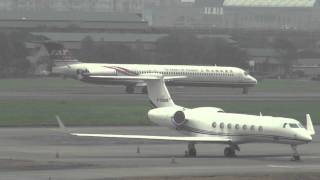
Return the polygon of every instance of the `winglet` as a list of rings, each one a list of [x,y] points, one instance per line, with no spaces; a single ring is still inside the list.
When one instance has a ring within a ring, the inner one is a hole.
[[[311,135],[315,135],[315,131],[313,125],[310,115],[311,114],[306,114],[306,129],[310,134]]]
[[[56,115],[56,119],[58,123],[60,129],[66,129],[65,125],[63,123],[58,115]]]

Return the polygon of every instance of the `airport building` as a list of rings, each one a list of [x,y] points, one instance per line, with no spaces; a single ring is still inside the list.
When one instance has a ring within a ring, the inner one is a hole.
[[[127,12],[142,13],[145,6],[169,6],[175,4],[179,4],[181,0],[0,0],[0,10],[39,10],[48,9],[56,11],[77,11],[100,12]]]
[[[155,27],[177,27],[200,28],[210,28],[251,29],[274,30],[312,30],[320,28],[320,0],[246,0],[196,0],[192,1],[174,0],[0,0],[0,27],[3,27],[4,21],[9,22],[13,19],[4,19],[9,13],[22,26],[29,26],[18,21],[22,19],[27,20],[27,15],[22,15],[22,12],[26,12],[32,17],[43,18],[47,16],[38,12],[47,12],[54,17],[58,16],[53,14],[67,13],[60,16],[68,19],[70,13],[77,14],[73,16],[79,16],[86,21],[86,16],[93,17],[85,13],[114,13],[135,14],[139,14],[141,21],[148,22],[148,25]],[[109,19],[107,15],[98,14],[102,17],[100,20],[104,18]],[[65,19],[61,18],[59,20],[63,21]],[[101,23],[96,23],[101,27]],[[83,17],[79,14],[85,14]]]
[[[225,22],[224,26],[227,28],[245,28],[268,29],[276,29],[289,30],[287,29],[297,30],[312,29],[316,28],[320,21],[318,20],[319,16],[316,12],[320,10],[317,6],[317,0],[270,0],[272,1],[258,0],[253,1],[247,0],[225,0],[223,5],[225,16]]]
[[[177,6],[165,7],[158,6],[150,9],[152,15],[148,18],[152,25],[160,27],[164,26],[171,27],[190,27],[195,28],[199,27],[214,28],[249,29],[276,30],[296,30],[319,29],[320,25],[320,4],[318,0],[253,0],[195,0],[194,3]]]
[[[48,10],[27,11],[17,10],[12,10],[10,11],[0,11],[0,28],[5,29],[38,29],[42,30],[51,29],[64,29],[101,30],[142,30],[148,28],[148,23],[142,19],[141,15],[134,13],[105,12],[88,12],[68,11],[64,11],[60,12]]]

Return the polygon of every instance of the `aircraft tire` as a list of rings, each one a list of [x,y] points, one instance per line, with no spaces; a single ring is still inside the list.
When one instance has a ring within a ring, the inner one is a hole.
[[[141,92],[143,93],[141,94],[148,94],[148,90],[146,86],[144,87],[143,87]]]
[[[127,86],[126,89],[126,93],[129,94],[133,94],[134,92],[134,87],[132,86]]]
[[[229,147],[226,147],[224,150],[224,156],[227,157],[235,157],[236,153],[235,155],[235,150]]]

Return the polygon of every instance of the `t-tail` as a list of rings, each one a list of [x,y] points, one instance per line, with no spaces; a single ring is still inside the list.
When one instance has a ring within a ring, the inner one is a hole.
[[[101,78],[105,80],[113,80],[115,79],[120,80],[118,79],[125,80],[133,80],[142,81],[146,82],[147,86],[148,94],[150,102],[154,107],[155,108],[166,107],[177,106],[173,101],[167,88],[165,84],[165,82],[166,82],[177,79],[183,79],[187,77],[183,76],[175,76],[165,77],[161,74],[155,73],[150,73],[139,76],[104,76],[98,75],[100,76],[90,76],[93,78]]]
[[[148,90],[148,94],[150,102],[155,108],[163,107],[176,106],[172,99],[168,90],[165,84],[164,77],[159,75],[158,78],[145,80]]]

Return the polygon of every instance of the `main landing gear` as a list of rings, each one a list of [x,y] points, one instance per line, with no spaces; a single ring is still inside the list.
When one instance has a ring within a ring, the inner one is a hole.
[[[242,93],[243,94],[248,94],[249,88],[248,87],[244,87]]]
[[[129,94],[133,94],[135,91],[135,86],[126,86],[126,93]],[[148,94],[148,91],[146,86],[144,86],[141,91],[142,94]]]
[[[143,87],[141,92],[143,93],[141,94],[148,94],[148,91],[147,86],[145,86]]]
[[[301,161],[300,156],[297,150],[297,145],[291,145],[291,147],[293,151],[293,152],[291,160],[294,161],[300,161],[300,159]]]
[[[240,151],[240,149],[238,145],[230,145],[230,146],[225,148],[224,151],[224,156],[227,157],[236,157],[236,152],[234,151],[238,150],[236,151]]]
[[[134,92],[134,86],[126,86],[126,93],[131,94],[135,93]]]
[[[188,157],[196,157],[197,151],[196,153],[195,143],[193,142],[189,142],[188,145],[188,150],[185,151],[185,156]]]
[[[226,157],[236,157],[236,150],[239,151],[240,151],[240,150],[239,146],[235,144],[236,145],[230,145],[230,146],[225,148],[224,151],[225,158]],[[195,146],[195,143],[193,142],[189,142],[188,145],[188,150],[185,151],[185,156],[188,157],[196,157],[197,153]]]

